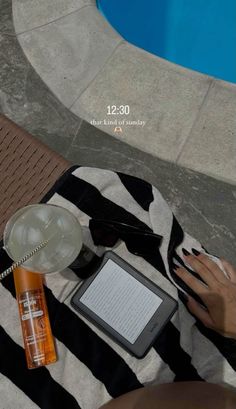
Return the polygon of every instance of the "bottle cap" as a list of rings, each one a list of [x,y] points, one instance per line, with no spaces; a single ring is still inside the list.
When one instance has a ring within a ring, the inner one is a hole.
[[[13,273],[16,292],[18,294],[26,291],[38,289],[42,287],[44,281],[43,280],[43,275],[41,274],[32,272],[27,270],[22,267],[17,267],[14,271]]]

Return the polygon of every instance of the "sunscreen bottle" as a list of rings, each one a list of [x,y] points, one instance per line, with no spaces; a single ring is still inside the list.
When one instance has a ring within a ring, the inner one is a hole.
[[[56,361],[57,357],[49,319],[43,284],[43,277],[40,273],[35,273],[26,270],[22,267],[17,267],[13,273],[17,299],[23,336],[27,365],[29,369],[31,369],[47,365]]]

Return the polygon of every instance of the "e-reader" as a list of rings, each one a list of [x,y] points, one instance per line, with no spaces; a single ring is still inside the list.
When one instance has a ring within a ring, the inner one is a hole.
[[[172,297],[112,251],[107,251],[97,271],[82,284],[73,296],[71,300],[71,305],[80,313],[109,336],[116,342],[137,358],[141,358],[147,353],[162,330],[177,309],[177,303]]]

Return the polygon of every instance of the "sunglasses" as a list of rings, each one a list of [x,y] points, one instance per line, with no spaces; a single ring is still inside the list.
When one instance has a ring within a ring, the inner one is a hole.
[[[107,247],[114,247],[119,239],[124,241],[128,250],[132,253],[136,255],[141,256],[155,254],[155,252],[160,246],[162,240],[162,236],[135,226],[130,225],[125,223],[114,221],[108,221],[101,219],[90,219],[89,226],[92,238],[95,245],[101,245]]]

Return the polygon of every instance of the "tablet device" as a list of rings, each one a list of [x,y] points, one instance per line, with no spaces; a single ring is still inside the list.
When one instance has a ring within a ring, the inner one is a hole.
[[[163,290],[156,285],[124,260],[111,251],[107,251],[97,272],[87,279],[80,287],[73,296],[71,300],[71,305],[79,312],[108,335],[115,341],[137,358],[142,358],[148,351],[161,331],[177,309],[177,302]]]

